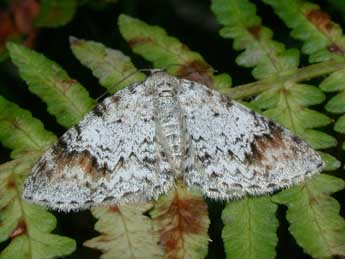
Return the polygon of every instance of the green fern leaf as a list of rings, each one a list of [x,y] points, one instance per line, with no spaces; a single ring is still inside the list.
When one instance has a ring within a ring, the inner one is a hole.
[[[56,27],[64,25],[71,21],[73,18],[78,4],[77,0],[40,0],[40,10],[39,14],[35,20],[35,25],[41,27]]]
[[[296,239],[299,245],[309,254],[316,258],[326,258],[334,256],[345,257],[345,222],[339,214],[340,207],[336,200],[329,195],[345,188],[345,182],[338,178],[323,174],[313,178],[304,185],[295,187],[280,193],[273,197],[274,201],[288,206],[287,217],[290,224],[289,230]]]
[[[305,139],[313,148],[317,149],[328,148],[336,145],[336,139],[333,137],[320,131],[313,130],[314,127],[320,127],[328,125],[331,121],[326,115],[309,109],[302,105],[302,100],[303,96],[301,96],[299,101],[294,98],[294,90],[301,86],[296,86],[292,88],[284,87],[275,90],[275,94],[278,94],[279,100],[276,106],[270,108],[265,111],[264,114],[287,128],[291,129],[296,134]],[[253,103],[261,108],[261,104],[266,105],[260,95]],[[315,87],[315,91],[319,91],[318,88]]]
[[[322,170],[327,171],[333,171],[341,167],[341,162],[336,159],[336,158],[332,156],[327,153],[326,153],[319,151],[319,153],[322,159],[325,163],[326,164],[324,169]]]
[[[231,77],[225,74],[214,76],[213,75],[214,70],[206,62],[199,53],[191,51],[188,47],[175,38],[167,35],[167,33],[161,28],[157,26],[151,26],[137,19],[122,14],[119,17],[118,21],[120,32],[134,52],[142,56],[147,60],[153,62],[154,67],[159,68],[166,68],[172,74],[196,81],[215,88],[220,88],[229,87],[231,84]]]
[[[345,38],[339,25],[333,22],[327,14],[320,10],[318,5],[298,0],[290,1],[281,1],[263,0],[267,3],[270,4],[289,27],[293,29],[291,35],[296,38],[305,42],[302,51],[310,56],[310,62],[316,62],[334,59],[343,59],[345,51]],[[345,102],[341,78],[344,78],[344,69],[334,73],[320,85],[321,89],[326,92],[341,91],[340,93],[329,100],[325,106],[326,110],[335,113],[344,113],[345,111],[343,107]],[[334,125],[334,129],[339,132],[343,133],[345,124],[345,116],[341,116]],[[329,137],[327,141],[318,143],[321,146],[327,146],[333,142]],[[315,134],[309,138],[317,139],[319,134]]]
[[[7,147],[13,149],[11,156],[13,159],[36,153],[39,155],[50,145],[56,140],[56,137],[51,133],[45,130],[42,123],[39,120],[32,118],[31,113],[20,108],[15,104],[6,100],[6,99],[0,96],[0,141]]]
[[[226,27],[221,30],[221,36],[234,38],[234,49],[245,49],[237,60],[240,65],[247,66],[255,66],[253,73],[254,76],[261,79],[265,77],[261,73],[268,73],[269,77],[268,85],[261,88],[265,91],[260,93],[251,104],[260,109],[264,110],[264,114],[292,131],[304,139],[315,148],[328,148],[336,145],[336,138],[312,128],[321,127],[328,125],[331,121],[328,117],[320,113],[307,108],[308,106],[322,103],[325,99],[325,95],[316,87],[297,83],[298,80],[280,80],[279,77],[283,78],[290,73],[297,73],[298,57],[296,52],[285,51],[282,45],[272,41],[270,31],[262,26],[260,20],[255,13],[255,6],[246,1],[224,0],[214,0],[212,3],[212,8],[219,20]],[[267,247],[267,254],[262,254],[254,249],[247,251],[238,249],[236,245],[232,246],[230,239],[226,240],[222,234],[228,255],[240,257],[251,257],[255,258],[259,256],[265,258],[274,257],[274,239],[269,243],[264,243],[265,238],[259,239],[261,246]],[[252,247],[248,237],[237,231],[235,226],[225,223],[225,229],[228,229],[228,235],[232,237],[232,243],[235,244],[241,243],[244,247]],[[337,168],[341,165],[336,159],[328,154],[322,154],[326,161],[328,170]],[[316,253],[313,249],[310,250],[307,243],[302,242],[298,243],[310,254]],[[265,230],[253,232],[252,236],[263,234]],[[296,210],[296,217],[304,218],[301,212],[299,216]],[[268,218],[276,220],[273,214]],[[293,232],[292,233],[297,239],[300,237]],[[277,2],[283,2],[287,5],[291,4],[283,1],[274,1]],[[269,230],[274,233],[275,229],[273,228]],[[303,192],[295,195],[299,195],[303,196]],[[307,209],[312,210],[311,205]],[[271,51],[264,51],[267,49],[273,50]],[[226,92],[231,92],[232,88]]]
[[[0,166],[0,242],[11,238],[11,242],[0,254],[1,259],[13,258],[20,259],[30,259],[53,258],[59,257],[70,254],[76,249],[76,245],[75,241],[69,238],[49,233],[56,227],[56,221],[55,217],[37,205],[30,204],[22,200],[21,195],[21,191],[24,179],[27,173],[31,168],[38,157],[14,160]]]
[[[259,197],[255,198],[247,198],[240,200],[227,203],[226,207],[223,211],[222,215],[222,219],[225,225],[222,234],[227,258],[238,259],[246,258],[247,259],[262,259],[275,258],[275,247],[278,241],[276,232],[278,225],[278,221],[275,216],[275,214],[278,206],[271,202],[271,197]]]
[[[278,42],[272,41],[272,31],[266,27],[261,25],[261,20],[256,14],[256,10],[255,5],[246,0],[213,0],[211,7],[216,16],[218,21],[225,27],[220,30],[220,35],[225,38],[230,38],[234,39],[233,46],[235,50],[245,50],[236,58],[236,63],[242,66],[249,67],[255,67],[252,73],[255,78],[262,79],[273,75],[293,73],[296,69],[299,63],[299,51],[296,49],[285,50],[284,45]]]
[[[255,10],[255,6],[247,1],[241,0],[214,0],[212,3],[212,8],[220,22],[225,25],[221,32],[222,36],[234,38],[234,47],[238,49],[246,49],[239,57],[239,64],[247,66],[254,66],[253,75],[258,78],[263,78],[266,74],[271,77],[288,73],[292,73],[296,71],[299,61],[298,53],[294,50],[285,50],[282,44],[272,41],[272,34],[270,30],[261,25],[260,18],[256,16]],[[317,88],[313,86],[298,84],[290,81],[284,82],[278,81],[276,82],[271,82],[271,87],[263,93],[257,96],[253,103],[257,107],[261,109],[267,109],[264,114],[284,126],[290,129],[303,138],[315,148],[328,148],[336,145],[336,140],[331,136],[319,131],[312,130],[312,128],[328,125],[331,121],[328,117],[318,112],[307,109],[306,106],[322,103],[325,98],[324,94]],[[254,57],[254,61],[242,57]],[[256,28],[254,36],[253,34],[253,28]]]
[[[69,238],[51,234],[49,233],[56,227],[56,220],[54,216],[35,205],[32,205],[22,200],[21,193],[23,182],[25,177],[44,150],[52,144],[56,139],[54,135],[44,129],[42,123],[38,120],[33,118],[29,112],[8,101],[4,98],[0,96],[0,141],[8,147],[13,149],[12,157],[17,159],[0,166],[0,242],[7,240],[11,237],[11,243],[0,253],[0,258],[52,258],[69,254],[75,250],[75,241]]]
[[[154,208],[150,213],[150,214],[154,221],[154,226],[160,234],[160,243],[164,247],[165,257],[163,258],[195,259],[204,258],[207,253],[208,236],[207,232],[209,224],[207,205],[201,194],[188,190],[180,183],[178,183],[175,190],[171,190],[168,194],[161,197],[155,204]]]
[[[338,114],[345,113],[345,108],[344,110],[345,102],[345,86],[344,82],[345,78],[345,69],[343,69],[338,71],[331,74],[331,75],[321,82],[320,87],[323,91],[328,92],[334,92],[339,91],[339,93],[330,99],[325,106],[326,110],[332,113]],[[334,126],[334,130],[341,133],[345,133],[345,115],[341,115],[338,119]]]
[[[172,64],[183,65],[190,65],[194,64],[199,66],[203,69],[208,69],[209,65],[204,60],[200,54],[191,51],[184,45],[175,38],[168,36],[164,30],[157,26],[151,26],[137,19],[123,14],[119,16],[118,22],[121,34],[123,36],[135,53],[141,55],[148,60],[154,62],[154,67],[162,68]],[[172,71],[176,71],[176,67],[171,67]]]
[[[343,57],[345,52],[345,37],[343,36],[341,27],[337,24],[333,22],[327,14],[320,10],[318,5],[300,0],[293,0],[289,1],[279,0],[264,0],[262,1],[272,6],[274,10],[287,25],[288,27],[292,29],[291,36],[304,42],[302,49],[303,53],[310,55],[309,60],[311,62],[318,62]]]
[[[83,115],[93,107],[95,103],[89,96],[87,91],[75,80],[71,79],[63,69],[59,65],[40,54],[34,51],[14,43],[9,43],[8,48],[12,61],[18,66],[21,77],[28,83],[30,91],[41,97],[43,101],[47,103],[48,107],[48,112],[56,116],[58,123],[64,126],[69,127],[75,124],[81,119]]]
[[[137,70],[131,62],[130,58],[126,56],[120,51],[105,47],[103,44],[91,41],[87,41],[71,37],[70,40],[73,53],[80,61],[84,65],[91,69],[94,75],[98,78],[101,85],[108,89],[108,92],[113,93],[120,89],[133,83],[143,81],[146,76],[142,73],[136,72]]]
[[[95,226],[95,229],[102,234],[101,235],[85,242],[85,246],[101,250],[103,253],[101,257],[102,259],[111,258],[129,258],[133,259],[148,258],[156,259],[163,257],[163,252],[159,244],[159,234],[153,230],[153,224],[151,219],[143,214],[150,210],[154,206],[151,204],[139,205],[141,206],[131,205],[126,205],[119,207],[113,207],[93,208],[92,213],[98,220]]]

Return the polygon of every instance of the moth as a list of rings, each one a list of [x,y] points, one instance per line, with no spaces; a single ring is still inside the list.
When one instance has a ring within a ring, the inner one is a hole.
[[[207,197],[219,200],[228,200],[249,195],[268,194],[301,182],[322,170],[324,164],[317,152],[299,138],[286,129],[235,101],[199,83],[174,77],[162,71],[154,71],[145,81],[132,84],[101,102],[79,123],[69,130],[40,158],[25,181],[23,195],[25,199],[57,210],[66,211],[84,209],[97,205],[111,205],[140,202],[157,199],[160,195],[168,192],[179,181],[183,181],[187,188],[197,188]]]

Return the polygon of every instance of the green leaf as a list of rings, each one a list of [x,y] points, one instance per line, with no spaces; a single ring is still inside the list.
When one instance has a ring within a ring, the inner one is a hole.
[[[151,219],[143,214],[152,208],[153,204],[146,204],[142,205],[127,205],[115,207],[101,207],[92,209],[92,213],[98,220],[95,226],[95,229],[102,234],[101,235],[85,242],[85,246],[101,250],[103,253],[101,257],[102,259],[111,258],[133,258],[150,258],[154,259],[163,257],[163,252],[159,244],[159,234],[153,230],[153,225]]]
[[[89,96],[88,92],[75,80],[70,78],[68,75],[59,65],[40,54],[34,51],[14,43],[9,43],[8,46],[11,58],[18,68],[21,76],[28,83],[30,91],[31,91],[43,99],[48,104],[48,112],[56,116],[58,122],[64,126],[69,127],[77,123],[83,116],[87,112],[93,107],[95,103]]]
[[[335,138],[323,132],[312,130],[312,128],[326,126],[331,122],[330,118],[323,114],[304,107],[311,104],[316,104],[324,99],[324,96],[318,88],[303,85],[295,84],[292,85],[288,83],[262,94],[263,97],[260,95],[253,101],[255,105],[261,108],[269,108],[263,112],[264,114],[301,137],[315,149],[321,149],[335,146],[337,142]],[[306,95],[311,94],[316,97],[313,101]],[[265,103],[270,97],[272,102]]]
[[[341,115],[343,116],[339,117],[334,126],[334,130],[341,133],[345,133],[345,115]]]
[[[299,135],[306,141],[306,142],[311,144],[314,149],[326,149],[331,147],[335,147],[337,145],[337,141],[334,137],[323,132],[309,129],[308,129]]]
[[[0,166],[0,241],[4,241],[11,238],[11,242],[0,254],[0,259],[14,258],[23,259],[30,259],[53,258],[59,257],[70,254],[76,249],[76,245],[75,241],[69,238],[49,233],[56,227],[56,221],[55,217],[37,205],[30,204],[22,200],[21,195],[21,191],[24,179],[27,173],[31,168],[37,157],[27,157],[9,162]]]
[[[40,0],[40,10],[39,14],[35,20],[35,25],[39,27],[56,27],[61,26],[66,24],[72,20],[76,11],[78,2],[77,0]]]
[[[98,78],[101,85],[108,89],[108,92],[113,93],[120,89],[133,83],[142,81],[146,78],[145,74],[138,72],[134,65],[132,63],[129,57],[125,56],[121,51],[116,50],[105,47],[103,44],[91,41],[87,41],[73,37],[71,37],[70,40],[73,53],[80,61],[84,65],[91,69],[94,75]]]
[[[180,183],[177,183],[176,190],[171,190],[168,194],[163,196],[155,203],[154,210],[151,211],[150,214],[155,224],[155,228],[160,234],[160,242],[164,249],[166,259],[170,258],[193,259],[200,259],[205,257],[207,253],[208,243],[209,238],[207,233],[209,222],[207,207],[207,203],[203,199],[202,195],[191,190],[186,190],[184,186]]]
[[[345,76],[345,69],[343,69],[333,73],[320,83],[320,87],[323,91],[328,92],[334,92],[339,91],[339,93],[331,98],[325,105],[326,110],[332,113],[345,113],[345,108],[344,110],[345,102],[345,82],[344,84]],[[339,117],[334,126],[334,130],[341,133],[345,133],[345,116],[343,115]]]
[[[331,20],[328,14],[319,9],[318,5],[299,0],[284,1],[270,0],[262,0],[267,4],[271,5],[274,10],[285,23],[288,27],[292,29],[291,36],[304,42],[302,49],[302,52],[310,56],[309,58],[310,62],[318,62],[343,57],[345,52],[345,39],[342,33],[342,28]]]
[[[220,91],[223,89],[227,89],[231,87],[232,83],[232,78],[227,74],[221,74],[219,75],[215,75],[214,77],[214,81],[212,87],[217,90]]]
[[[255,6],[251,3],[245,0],[214,0],[212,3],[212,10],[216,15],[219,22],[225,26],[220,32],[223,37],[234,39],[234,48],[245,50],[237,59],[239,65],[246,66],[255,66],[253,73],[254,77],[261,79],[267,77],[271,77],[296,72],[299,58],[298,53],[294,50],[285,51],[283,45],[272,40],[272,34],[270,30],[262,26],[260,18],[256,14]],[[328,148],[336,145],[336,140],[332,137],[324,133],[308,130],[312,128],[328,125],[331,121],[328,117],[320,113],[306,108],[306,106],[318,104],[324,101],[325,95],[316,87],[310,85],[300,84],[293,82],[278,82],[272,83],[270,89],[263,93],[257,96],[253,102],[255,106],[265,110],[264,114],[279,123],[283,126],[288,128],[298,135],[305,138],[305,140],[315,148]]]
[[[328,92],[345,91],[345,69],[341,69],[341,70],[335,72],[331,74],[325,79],[321,82],[320,87],[322,91]]]
[[[326,258],[334,256],[341,257],[345,255],[345,220],[339,215],[340,207],[337,201],[329,195],[335,192],[342,190],[345,186],[345,182],[338,178],[323,174],[313,178],[304,184],[284,191],[274,196],[274,201],[288,206],[287,217],[290,224],[289,230],[295,238],[298,244],[303,248],[305,252],[316,258]]]
[[[185,65],[191,65],[194,63],[204,69],[208,69],[209,65],[205,62],[200,54],[191,51],[176,38],[168,36],[166,32],[161,28],[157,26],[151,26],[139,20],[123,14],[119,16],[118,23],[120,31],[123,36],[135,53],[141,55],[148,60],[154,62],[154,67],[161,68],[170,65],[177,65],[177,67]],[[176,71],[176,67],[171,66],[169,69]]]
[[[343,91],[341,92],[329,100],[325,106],[326,110],[333,113],[344,113],[345,111],[345,91]]]
[[[326,98],[324,93],[320,89],[316,87],[311,85],[301,84],[288,84],[283,86],[287,90],[284,90],[286,95],[288,95],[293,103],[299,106],[307,106],[319,104],[323,102]],[[279,85],[278,85],[273,88],[257,96],[253,102],[254,104],[262,109],[268,109],[277,106],[280,100],[281,96],[277,94],[278,89],[282,86]],[[288,92],[285,91],[288,90]]]
[[[326,98],[325,94],[317,87],[315,86],[304,84],[299,84],[301,83],[294,85],[290,88],[289,89],[290,98],[298,105],[305,106],[309,106],[314,105],[321,104]]]
[[[345,102],[345,86],[344,82],[345,78],[345,69],[342,69],[329,75],[326,79],[321,82],[320,87],[323,91],[328,92],[334,92],[339,91],[339,93],[334,96],[326,103],[325,108],[328,112],[339,114],[345,113],[345,108],[344,110]],[[345,114],[339,117],[334,125],[334,130],[341,133],[345,133]]]
[[[326,164],[324,169],[322,170],[327,171],[333,171],[341,167],[341,162],[336,159],[336,158],[332,156],[327,153],[321,152],[318,153],[320,154],[322,159],[325,163]]]
[[[140,55],[147,60],[153,62],[154,68],[166,68],[168,72],[184,78],[194,80],[209,86],[219,87],[223,87],[223,83],[220,86],[214,85],[213,70],[209,64],[207,64],[200,54],[192,51],[184,44],[177,39],[168,35],[163,29],[157,26],[152,26],[132,17],[123,14],[119,16],[118,23],[120,32],[134,52]],[[230,84],[229,76],[227,76],[227,80]]]
[[[211,7],[216,16],[218,21],[225,27],[220,30],[220,35],[225,38],[229,38],[234,39],[233,46],[235,50],[245,50],[236,59],[237,64],[247,67],[255,67],[252,73],[255,78],[260,79],[266,78],[278,74],[286,74],[293,73],[299,65],[299,53],[297,49],[285,50],[284,45],[278,42],[272,40],[272,31],[266,27],[262,26],[261,20],[256,14],[256,10],[255,5],[246,0],[213,0]]]
[[[266,91],[259,95],[255,97],[255,99],[250,103],[259,109],[265,110],[266,109],[272,108],[277,106],[279,102],[280,98],[280,97],[277,93],[276,89],[271,89],[267,91]]]
[[[21,199],[21,192],[24,178],[45,149],[55,142],[56,138],[53,134],[45,130],[41,122],[31,116],[31,113],[6,100],[6,99],[0,96],[0,141],[6,146],[13,149],[11,156],[17,159],[10,162],[0,165],[0,242],[7,240],[11,237],[11,242],[0,254],[0,258],[33,258],[52,258],[69,254],[75,250],[75,243],[72,239],[48,233],[56,227],[56,221],[55,217],[38,206],[29,204]]]
[[[38,120],[32,117],[31,113],[26,110],[22,109],[14,103],[8,101],[4,98],[0,96],[0,141],[7,147],[12,149],[11,158],[19,158],[26,154],[35,153],[41,154],[46,148],[56,141],[56,137],[51,133],[45,130],[42,123]]]
[[[307,108],[308,106],[322,103],[325,99],[325,95],[317,87],[298,83],[297,70],[299,56],[296,50],[285,50],[283,45],[272,40],[272,31],[262,26],[260,18],[256,16],[255,6],[247,1],[239,0],[213,0],[212,9],[218,20],[225,27],[220,31],[221,36],[234,39],[234,48],[238,50],[244,50],[236,60],[239,65],[250,67],[254,67],[253,76],[259,79],[267,78],[270,85],[262,89],[266,90],[255,98],[251,103],[255,107],[262,109],[264,114],[301,137],[315,148],[327,148],[335,146],[337,143],[335,138],[313,128],[326,126],[331,123],[331,119],[319,112]],[[225,222],[225,228],[222,234],[228,258],[275,258],[275,246],[277,242],[275,234],[277,224],[270,229],[269,222],[273,219],[277,221],[274,214],[275,210],[264,209],[259,216],[251,212],[250,207],[246,201],[231,202],[224,212],[232,222]],[[327,170],[333,170],[339,166],[339,162],[330,155],[324,154],[327,164]],[[257,223],[258,219],[265,218],[267,224],[260,230],[262,223]],[[291,2],[273,1],[277,5],[281,4],[288,6]],[[268,228],[271,239],[263,236]],[[303,213],[295,216],[303,218]],[[296,79],[289,75],[296,74]],[[281,80],[285,77],[292,80]],[[289,17],[292,22],[294,17]],[[303,244],[304,249],[308,245]],[[251,204],[256,205],[256,201]],[[230,211],[228,215],[226,210]]]
[[[229,202],[223,212],[222,219],[224,223],[224,227],[222,235],[226,252],[227,258],[236,259],[240,259],[244,258],[249,259],[264,259],[275,258],[276,254],[275,248],[278,241],[277,235],[278,221],[275,215],[278,206],[271,202],[271,198],[266,196],[267,197],[247,198],[236,201]]]

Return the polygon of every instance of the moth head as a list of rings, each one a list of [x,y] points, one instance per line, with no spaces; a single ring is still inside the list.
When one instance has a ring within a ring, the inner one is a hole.
[[[176,95],[178,84],[178,79],[175,77],[170,76],[170,75],[163,71],[154,71],[150,77],[145,81],[145,83],[150,94],[157,97],[173,97]]]

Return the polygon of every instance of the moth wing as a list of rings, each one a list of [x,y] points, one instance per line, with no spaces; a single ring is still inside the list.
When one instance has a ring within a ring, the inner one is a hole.
[[[24,197],[29,200],[45,205],[51,208],[66,211],[87,208],[93,205],[106,204],[111,205],[132,202],[138,202],[157,198],[161,193],[166,192],[173,185],[171,174],[163,173],[169,169],[169,163],[163,160],[157,152],[154,140],[155,132],[154,112],[152,96],[146,94],[144,84],[134,84],[105,99],[78,124],[69,130],[45,153],[34,167],[25,182]]]
[[[217,92],[209,89],[203,85],[186,80],[181,80],[181,86],[177,94],[181,108],[184,113],[187,130],[190,135],[191,149],[189,159],[185,166],[185,182],[190,186],[198,186],[206,196],[213,198],[230,199],[250,194],[254,195],[270,193],[276,190],[301,182],[306,178],[321,171],[323,162],[317,152],[299,138],[280,126],[255,112]]]

